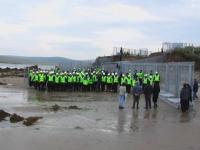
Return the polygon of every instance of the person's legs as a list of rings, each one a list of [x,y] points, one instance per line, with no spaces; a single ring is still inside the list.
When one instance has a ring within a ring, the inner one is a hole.
[[[139,109],[139,98],[141,97],[138,96],[136,97],[137,109]]]
[[[181,108],[182,112],[186,112],[187,110],[187,100],[181,100]]]
[[[148,109],[148,98],[146,94],[145,95],[145,105],[146,105],[145,109]]]
[[[142,86],[142,79],[139,79],[140,86]]]
[[[131,93],[131,85],[129,85],[129,92],[127,93]]]
[[[186,110],[189,110],[189,100],[188,100],[185,102],[186,106]]]
[[[157,108],[157,102],[159,93],[154,93],[153,96],[154,108]]]
[[[104,89],[104,83],[102,81],[101,86],[101,90],[103,93]]]
[[[125,99],[125,95],[122,96],[122,101],[121,106],[124,107]]]
[[[119,98],[119,108],[123,108],[124,106],[125,96],[124,95],[120,95]]]
[[[121,98],[122,100],[122,95],[119,95],[119,109],[121,106],[121,100],[122,102]]]
[[[181,101],[181,111],[184,112],[185,112],[184,103],[185,102]]]
[[[193,92],[193,99],[194,101],[197,97],[198,100],[197,92]]]
[[[148,96],[148,102],[150,110],[151,108],[151,95]]]
[[[117,93],[118,88],[118,84],[116,82],[115,87],[115,92]]]
[[[130,90],[129,85],[126,85],[127,94],[128,93],[130,93]]]
[[[197,99],[196,98],[196,94],[197,93],[193,92],[193,100]]]
[[[136,98],[137,97],[133,96],[133,104],[132,108],[135,109]]]
[[[43,81],[41,84],[41,90],[44,91],[45,89],[45,83]]]

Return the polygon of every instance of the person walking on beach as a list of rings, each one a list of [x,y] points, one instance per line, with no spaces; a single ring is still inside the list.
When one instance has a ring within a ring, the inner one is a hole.
[[[198,100],[197,91],[198,93],[198,87],[199,89],[198,85],[198,81],[195,79],[194,78],[193,91],[193,99],[194,101],[197,97]]]
[[[150,81],[148,81],[146,86],[144,88],[145,104],[146,103],[145,109],[151,109],[151,101],[152,87],[150,84]]]
[[[187,84],[185,83],[184,82],[183,87],[181,90],[180,97],[180,103],[182,112],[186,112],[189,108],[189,104],[190,98],[191,93],[189,88]]]
[[[126,87],[124,83],[120,85],[119,90],[119,109],[123,109],[124,107],[125,99],[126,91]]]
[[[160,91],[160,87],[159,83],[154,83],[153,88],[153,98],[154,108],[157,108],[158,107],[157,102]]]
[[[141,88],[140,84],[138,80],[135,85],[134,87],[133,85],[132,95],[133,93],[133,104],[132,108],[135,109],[135,103],[137,105],[137,109],[139,109],[139,103],[140,95],[142,92],[142,86]]]

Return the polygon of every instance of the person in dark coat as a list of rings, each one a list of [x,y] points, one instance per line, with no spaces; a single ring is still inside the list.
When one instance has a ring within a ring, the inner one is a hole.
[[[157,108],[158,107],[157,102],[160,91],[160,87],[159,83],[155,83],[153,87],[153,98],[154,108]]]
[[[193,100],[195,100],[197,98],[198,99],[197,93],[198,91],[199,86],[198,88],[198,83],[196,79],[194,80],[193,89]]]
[[[151,98],[152,90],[152,86],[151,86],[149,81],[148,81],[146,86],[144,88],[144,93],[146,106],[145,109],[151,109]]]
[[[135,109],[135,103],[137,105],[137,109],[139,109],[139,102],[140,96],[142,92],[142,87],[140,85],[139,81],[137,81],[135,86],[134,86],[132,91],[133,97],[133,104],[132,108]]]
[[[182,112],[186,112],[189,108],[190,95],[191,95],[190,89],[188,85],[189,84],[183,84],[183,88],[181,90],[180,96],[180,100],[181,108]]]
[[[190,85],[188,84],[186,84],[189,90],[189,101],[192,102],[192,89]]]

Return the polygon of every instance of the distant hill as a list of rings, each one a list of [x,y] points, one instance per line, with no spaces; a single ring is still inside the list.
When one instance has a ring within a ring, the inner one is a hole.
[[[34,64],[43,65],[55,65],[64,64],[73,66],[72,65],[74,64],[79,65],[77,64],[83,65],[84,65],[84,66],[92,63],[94,61],[92,60],[75,60],[62,57],[32,57],[16,56],[10,56],[0,55],[0,63],[18,64],[31,64],[36,65]]]

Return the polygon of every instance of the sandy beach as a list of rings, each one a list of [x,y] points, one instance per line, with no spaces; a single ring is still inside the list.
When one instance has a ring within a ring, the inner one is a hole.
[[[12,114],[15,113],[24,117],[33,116],[39,116],[44,117],[29,127],[22,124],[22,122],[16,123],[10,123],[8,118],[4,121],[0,121],[0,144],[2,150],[9,150],[13,149],[22,150],[33,150],[37,149],[46,150],[67,150],[65,149],[74,150],[80,149],[85,150],[99,150],[101,149],[118,150],[127,149],[125,150],[139,149],[162,150],[199,150],[200,120],[200,104],[198,100],[194,104],[194,109],[190,111],[190,113],[183,114],[178,110],[159,100],[159,108],[156,110],[144,110],[144,97],[140,98],[140,110],[134,110],[131,108],[132,104],[132,97],[130,94],[126,102],[126,106],[124,110],[118,110],[118,95],[111,93],[89,93],[56,92],[40,92],[28,87],[26,80],[22,77],[15,77],[11,76],[9,77],[0,78],[0,82],[7,85],[0,85],[0,108]],[[52,111],[51,107],[56,104],[64,108],[71,106],[78,106],[81,110],[67,109],[63,109],[56,111]]]

